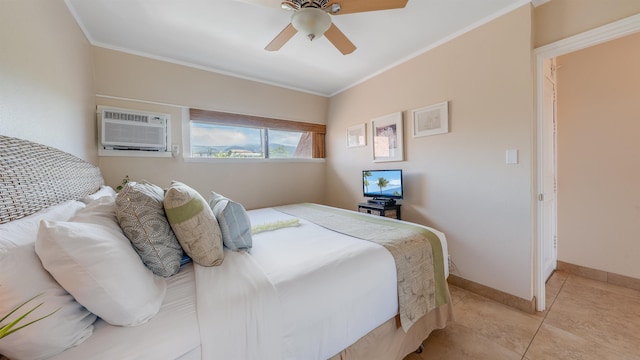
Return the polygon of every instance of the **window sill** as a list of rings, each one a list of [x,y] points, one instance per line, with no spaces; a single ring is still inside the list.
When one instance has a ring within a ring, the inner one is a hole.
[[[324,158],[297,158],[275,159],[269,159],[241,158],[218,158],[196,157],[184,157],[184,162],[195,163],[324,163],[326,159]]]

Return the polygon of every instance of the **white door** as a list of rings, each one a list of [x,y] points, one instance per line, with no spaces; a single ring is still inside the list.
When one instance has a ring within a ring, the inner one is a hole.
[[[542,233],[544,273],[544,280],[548,279],[556,268],[557,260],[557,199],[556,195],[557,191],[556,170],[556,94],[555,71],[555,59],[550,59],[545,61],[544,71],[543,116],[543,190],[540,198],[542,210],[542,219],[543,223],[541,229]]]

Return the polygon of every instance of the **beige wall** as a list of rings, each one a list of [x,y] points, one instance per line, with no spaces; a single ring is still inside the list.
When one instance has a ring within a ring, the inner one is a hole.
[[[535,8],[534,25],[534,46],[539,47],[616,21],[640,13],[640,1],[636,0],[552,0],[539,7]]]
[[[116,186],[124,175],[165,185],[174,178],[194,185],[203,195],[214,189],[242,202],[249,208],[299,201],[324,202],[351,209],[362,199],[359,179],[362,168],[405,168],[407,199],[403,201],[404,219],[437,227],[446,232],[458,275],[530,300],[532,293],[532,242],[531,238],[532,188],[532,113],[531,45],[540,46],[640,12],[640,2],[633,0],[554,0],[532,11],[528,6],[517,10],[330,99],[90,46],[61,0],[0,0],[0,134],[16,136],[52,145],[96,163],[95,104],[171,113],[174,143],[181,143],[181,119],[184,106],[328,124],[328,162],[290,163],[185,163],[182,159],[102,158],[98,159],[108,184]],[[410,137],[411,123],[405,118],[405,162],[372,164],[371,135],[365,148],[345,148],[345,128],[384,114],[416,108],[446,100],[450,101],[450,134],[419,138]],[[612,262],[594,267],[638,277],[621,258],[638,252],[629,241],[626,245],[622,251],[605,257]],[[638,214],[629,193],[614,206],[630,210],[610,219],[622,222]],[[560,248],[561,260],[590,265],[594,254],[584,252],[571,255],[570,249]],[[520,164],[506,166],[503,157],[506,149],[520,150]],[[608,157],[629,154],[615,146],[618,151]],[[560,222],[561,238],[568,228]],[[129,101],[109,97],[136,99]]]
[[[284,119],[317,123],[326,123],[328,98],[285,89],[169,63],[101,48],[94,47],[97,104],[128,109],[170,113],[172,121],[172,143],[182,145],[183,108],[192,107]],[[210,191],[215,191],[239,202],[249,209],[296,202],[323,202],[325,183],[325,160],[297,162],[275,161],[220,161],[208,163],[185,162],[181,155],[177,158],[146,158],[100,157],[99,162],[107,184],[116,187],[126,174],[133,180],[146,180],[164,187],[169,185],[171,180],[180,180],[193,187],[208,199]]]
[[[0,134],[31,140],[61,149],[91,162],[97,163],[97,152],[93,137],[95,129],[94,107],[91,47],[62,0],[1,0],[0,5]]]
[[[638,264],[640,224],[640,141],[640,103],[637,98],[640,93],[640,33],[563,56],[558,58],[558,231],[559,244],[558,251],[559,260],[575,264],[633,277],[640,278],[640,268]]]
[[[435,227],[445,232],[458,275],[481,284],[530,300],[532,296],[531,207],[532,100],[531,53],[531,7],[524,6],[332,98],[328,126],[327,199],[330,205],[353,209],[361,200],[361,169],[400,168],[404,169],[406,198],[402,202],[403,219]],[[370,133],[370,119],[394,112],[417,108],[449,100],[450,133],[428,137],[412,138],[412,120],[405,117],[405,162],[372,163],[371,133],[366,148],[346,148],[345,131],[348,126],[365,123]],[[519,165],[505,165],[505,152],[509,149],[519,149]]]

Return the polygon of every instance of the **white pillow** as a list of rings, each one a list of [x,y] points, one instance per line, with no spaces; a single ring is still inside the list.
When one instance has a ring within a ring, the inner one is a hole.
[[[166,294],[166,283],[164,279],[156,276],[144,265],[124,234],[110,226],[89,223],[42,221],[36,242],[35,249],[43,265],[66,290],[82,305],[112,325],[133,326],[144,323],[157,314]]]
[[[33,243],[20,246],[0,248],[0,318],[5,315],[25,301],[37,295],[42,294],[22,308],[3,323],[10,322],[42,302],[44,304],[23,320],[24,324],[57,310],[54,314],[40,321],[30,325],[0,340],[0,353],[12,359],[45,359],[57,354],[70,347],[80,344],[93,333],[93,322],[97,317],[74,300],[72,296],[60,286],[42,266],[35,252]]]
[[[4,224],[0,224],[0,248],[7,247],[13,247],[29,243],[33,244],[36,239],[40,221],[41,219],[66,221],[75,215],[77,211],[85,207],[84,203],[77,201],[67,201],[60,204],[49,207],[29,216]]]
[[[120,227],[117,221],[116,212],[115,196],[104,196],[90,202],[84,208],[79,210],[69,221],[76,222],[89,223],[107,226],[117,231],[121,231]]]
[[[87,204],[94,200],[99,199],[100,197],[109,196],[107,197],[115,196],[116,192],[111,187],[104,185],[102,185],[100,189],[94,193],[86,196],[82,199],[80,201]]]

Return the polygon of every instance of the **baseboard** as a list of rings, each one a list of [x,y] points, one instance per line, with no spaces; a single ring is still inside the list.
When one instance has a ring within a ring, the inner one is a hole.
[[[529,301],[493,288],[468,280],[452,274],[450,274],[448,278],[448,283],[487,298],[530,314],[534,314],[536,312],[535,301],[535,297]]]
[[[635,278],[600,270],[564,262],[562,261],[557,261],[557,270],[594,280],[605,282],[619,286],[636,290],[640,290],[640,279]]]

